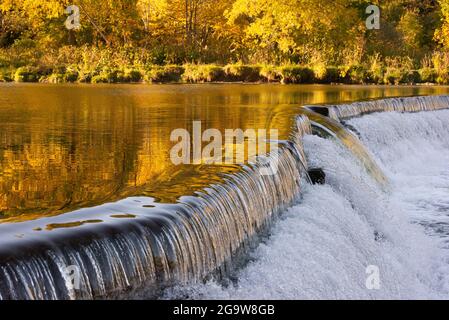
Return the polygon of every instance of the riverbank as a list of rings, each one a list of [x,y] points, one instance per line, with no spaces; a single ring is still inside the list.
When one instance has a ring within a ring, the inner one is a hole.
[[[234,82],[253,83],[311,84],[331,84],[335,83],[348,84],[380,84],[395,85],[402,84],[449,84],[449,72],[426,67],[418,70],[413,70],[396,67],[367,68],[363,66],[317,66],[285,65],[281,66],[263,65],[230,64],[223,66],[212,64],[157,65],[118,66],[98,65],[91,67],[75,64],[52,67],[38,66],[23,66],[19,67],[7,66],[0,67],[0,82],[83,83],[204,83],[221,82],[230,83]]]

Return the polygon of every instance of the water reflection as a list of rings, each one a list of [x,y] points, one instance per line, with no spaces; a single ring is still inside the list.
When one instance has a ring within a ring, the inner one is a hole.
[[[169,151],[174,144],[170,140],[170,133],[177,128],[184,128],[190,131],[194,120],[200,120],[204,129],[217,128],[222,132],[226,129],[278,129],[281,139],[287,138],[294,118],[300,105],[344,102],[365,99],[404,95],[441,94],[449,92],[443,87],[288,86],[272,85],[192,85],[130,86],[126,85],[112,86],[75,85],[59,86],[47,85],[8,84],[0,86],[0,222],[28,220],[47,215],[54,215],[131,196],[150,196],[163,203],[174,203],[181,195],[188,195],[213,183],[221,181],[223,173],[231,173],[240,169],[237,165],[195,165],[173,166],[169,159]]]

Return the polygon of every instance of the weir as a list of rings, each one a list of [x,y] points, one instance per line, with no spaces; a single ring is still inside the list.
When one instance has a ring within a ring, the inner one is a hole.
[[[427,96],[405,97],[392,98],[357,102],[346,104],[322,106],[308,106],[309,109],[322,113],[324,112],[329,117],[335,120],[342,120],[353,117],[362,116],[362,115],[377,112],[390,112],[394,111],[399,112],[413,112],[428,111],[446,109],[449,107],[449,96],[445,95],[441,95],[439,96]]]
[[[310,123],[306,117],[299,116],[293,131],[291,142],[280,146],[277,155],[271,153],[269,157],[279,157],[277,174],[260,176],[259,172],[266,162],[245,165],[240,172],[228,175],[223,184],[214,184],[193,196],[183,197],[178,204],[154,206],[150,213],[116,223],[107,220],[107,215],[96,214],[95,218],[102,223],[82,219],[90,216],[87,209],[78,213],[78,219],[86,225],[81,230],[67,229],[62,232],[51,233],[44,238],[28,233],[36,222],[31,221],[15,224],[0,225],[0,240],[2,244],[0,251],[0,299],[79,299],[116,298],[125,293],[129,296],[154,296],[167,285],[201,279],[232,262],[233,256],[248,247],[259,232],[268,226],[275,216],[298,198],[305,173],[303,148],[301,144],[302,136],[311,133]],[[67,266],[79,266],[81,276],[79,290],[70,287],[70,275],[66,271]],[[57,227],[62,216],[47,218]],[[105,205],[103,209],[106,213],[109,207]],[[20,235],[28,235],[21,241]]]
[[[202,280],[214,273],[226,273],[257,241],[258,234],[269,228],[274,219],[285,209],[298,200],[308,169],[302,145],[303,135],[323,132],[337,138],[356,156],[379,183],[387,185],[387,179],[356,136],[350,132],[338,121],[371,112],[390,111],[409,112],[449,108],[449,96],[398,98],[326,107],[330,119],[307,108],[300,110],[289,140],[282,143],[277,151],[268,155],[268,160],[277,158],[278,169],[275,175],[261,175],[260,171],[268,162],[262,161],[245,165],[238,172],[227,174],[223,182],[213,184],[191,196],[181,197],[177,204],[158,204],[150,202],[144,212],[141,205],[150,200],[143,197],[126,198],[113,205],[126,207],[127,214],[118,219],[111,218],[110,204],[79,210],[68,214],[11,224],[0,224],[0,299],[88,299],[130,297],[155,297],[167,286]],[[66,269],[71,266],[79,268],[80,281],[78,289],[71,285],[72,276]],[[42,225],[52,226],[54,231],[43,236],[31,231]],[[79,229],[67,228],[67,216],[72,217],[74,225],[84,225]]]

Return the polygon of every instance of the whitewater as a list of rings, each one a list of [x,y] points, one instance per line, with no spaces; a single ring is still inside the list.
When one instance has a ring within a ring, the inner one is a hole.
[[[193,284],[167,289],[163,298],[206,299],[449,299],[449,109],[429,112],[409,113],[388,112],[371,114],[345,121],[368,149],[389,179],[389,186],[387,190],[382,189],[348,150],[337,141],[309,135],[303,139],[309,166],[323,168],[326,174],[326,185],[306,185],[299,202],[281,215],[272,228],[269,235],[251,254],[249,262],[243,266],[231,280],[223,281],[211,280],[203,284]],[[367,286],[370,265],[379,269],[379,287],[374,289]]]

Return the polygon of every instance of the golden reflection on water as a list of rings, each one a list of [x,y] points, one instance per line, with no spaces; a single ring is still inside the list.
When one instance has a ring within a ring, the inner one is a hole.
[[[150,196],[163,203],[174,203],[180,196],[192,194],[212,183],[221,181],[222,173],[232,173],[240,168],[236,165],[191,165],[173,166],[169,158],[170,150],[174,145],[169,139],[173,129],[184,128],[191,132],[192,122],[197,119],[202,122],[203,129],[215,128],[224,133],[224,129],[278,129],[281,139],[288,138],[293,119],[301,105],[346,102],[358,100],[393,96],[427,94],[445,94],[449,89],[442,87],[320,86],[243,85],[239,84],[213,85],[117,85],[51,85],[5,84],[0,86],[0,222],[21,221],[49,215],[59,214],[83,207],[88,207],[135,195]],[[130,218],[126,214],[115,218]],[[92,223],[87,220],[76,223]]]

